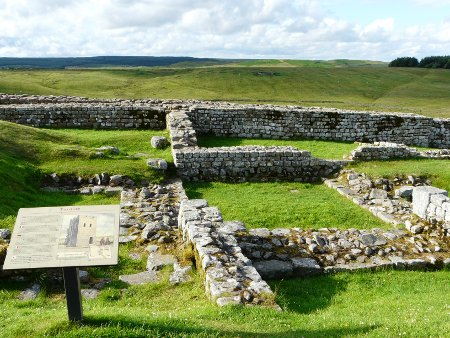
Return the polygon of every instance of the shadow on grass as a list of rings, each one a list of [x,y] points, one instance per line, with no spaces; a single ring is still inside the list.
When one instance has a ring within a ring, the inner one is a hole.
[[[214,187],[212,186],[214,185],[210,182],[185,182],[184,181],[183,186],[187,195],[189,199],[202,199],[204,198],[204,194],[202,191],[206,189]]]
[[[216,147],[228,147],[239,146],[243,145],[244,141],[245,140],[240,138],[224,137],[220,137],[208,135],[198,136],[198,146],[207,148]]]
[[[278,281],[273,281],[269,283],[277,296],[277,301],[281,307],[285,310],[303,314],[311,313],[321,309],[327,308],[332,302],[334,297],[338,294],[345,291],[347,287],[347,281],[339,280],[333,276],[323,275],[324,276],[319,276],[300,279],[293,279]]]
[[[281,331],[274,333],[269,333],[262,330],[255,332],[241,331],[229,327],[221,330],[206,326],[201,326],[194,321],[173,319],[161,320],[148,320],[132,319],[125,317],[102,318],[100,317],[89,316],[84,318],[82,323],[74,324],[68,323],[55,325],[45,332],[48,336],[81,336],[88,335],[103,336],[126,337],[184,337],[188,336],[193,337],[259,337],[271,338],[280,337],[342,337],[352,335],[362,335],[371,331],[377,328],[377,326],[367,326],[343,328],[316,329],[312,328],[307,330],[303,329],[296,329]]]

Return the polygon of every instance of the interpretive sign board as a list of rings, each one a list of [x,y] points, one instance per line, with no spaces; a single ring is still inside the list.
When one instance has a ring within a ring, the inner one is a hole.
[[[114,265],[118,263],[118,244],[120,205],[102,205],[100,206],[73,206],[30,208],[23,208],[19,210],[17,218],[3,267],[4,270],[42,268],[99,266],[106,265]]]
[[[118,264],[118,248],[120,205],[103,205],[101,206],[74,206],[31,208],[23,208],[19,210],[15,225],[3,267],[4,270],[62,267],[68,312],[69,321],[81,321],[83,317],[79,272],[78,267],[110,265]]]

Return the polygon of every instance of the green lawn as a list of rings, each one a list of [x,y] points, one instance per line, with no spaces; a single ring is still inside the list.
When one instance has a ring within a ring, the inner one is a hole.
[[[230,138],[226,137],[206,136],[198,136],[198,145],[202,147],[214,147],[237,146],[251,145],[268,146],[290,146],[298,148],[300,150],[307,150],[311,152],[312,156],[325,159],[343,159],[343,156],[350,155],[351,151],[357,148],[358,144],[354,142],[321,141],[319,140],[282,140],[260,139]]]
[[[204,183],[192,182],[185,182],[184,187],[189,198],[199,198],[206,199],[210,205],[219,207],[225,220],[238,220],[244,222],[247,228],[288,228],[297,227],[305,229],[310,228],[318,229],[323,227],[350,228],[390,228],[390,225],[381,221],[366,210],[361,208],[335,191],[323,185],[314,184],[279,182],[259,183],[242,183],[236,184],[213,182]]]
[[[361,336],[376,337],[444,337],[448,331],[448,312],[450,288],[448,271],[430,272],[412,272],[386,271],[374,273],[347,273],[271,283],[272,288],[276,290],[277,300],[285,311],[279,312],[270,309],[233,307],[219,308],[207,299],[199,276],[195,274],[193,282],[178,286],[170,286],[166,279],[159,283],[142,286],[128,286],[116,281],[102,291],[97,300],[83,300],[84,320],[82,324],[70,324],[67,320],[66,305],[60,290],[43,295],[32,301],[20,302],[15,297],[29,284],[16,282],[1,282],[0,295],[0,337],[46,336],[57,337],[254,337],[357,337]]]
[[[375,66],[349,67],[345,60],[335,61],[332,65],[324,67],[320,62],[313,67],[305,60],[282,60],[283,67],[273,60],[267,60],[246,62],[234,67],[229,65],[204,68],[181,68],[163,69],[157,68],[77,70],[0,70],[0,92],[13,93],[67,95],[107,98],[145,98],[145,97],[186,99],[191,98],[210,100],[288,104],[312,106],[323,106],[364,110],[398,111],[419,113],[437,117],[450,117],[450,71],[443,69],[392,68]]]

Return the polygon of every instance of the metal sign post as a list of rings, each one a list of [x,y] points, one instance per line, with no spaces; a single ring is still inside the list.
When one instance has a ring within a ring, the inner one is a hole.
[[[68,317],[70,321],[81,321],[83,316],[82,303],[80,283],[79,274],[79,269],[75,267],[63,267],[63,274],[66,297],[68,313]]]

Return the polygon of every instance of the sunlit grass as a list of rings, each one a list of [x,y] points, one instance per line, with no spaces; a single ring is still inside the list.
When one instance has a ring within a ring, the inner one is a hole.
[[[235,67],[228,65],[209,68],[164,68],[65,70],[0,70],[0,92],[37,94],[68,95],[107,98],[141,98],[152,97],[159,98],[219,100],[258,103],[269,103],[332,107],[365,110],[413,112],[438,117],[450,117],[449,99],[450,83],[450,71],[443,69],[392,68],[375,66],[348,67],[343,60],[326,67],[319,63],[310,68],[312,62],[287,60],[280,62],[263,60],[247,62]]]

